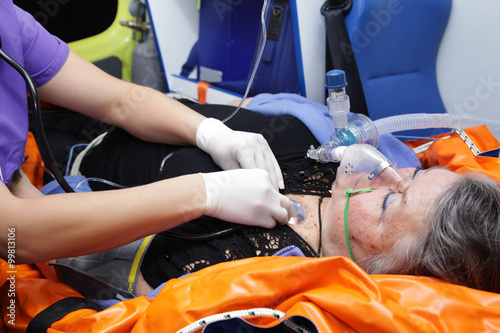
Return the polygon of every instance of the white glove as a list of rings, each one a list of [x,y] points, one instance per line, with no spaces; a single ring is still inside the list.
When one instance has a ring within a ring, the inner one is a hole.
[[[236,169],[232,170],[201,174],[204,178],[206,187],[206,204],[205,215],[210,216],[234,223],[272,228],[279,224],[286,224],[291,217],[292,211],[290,200],[279,192],[272,183],[268,173],[260,169]]]
[[[209,154],[218,166],[225,170],[243,168],[247,169],[256,168],[262,169],[268,171],[273,182],[277,188],[284,188],[284,183],[281,171],[277,161],[267,142],[261,134],[252,133],[232,130],[220,121],[213,118],[206,118],[200,125],[197,131],[196,138],[196,142],[198,147]]]

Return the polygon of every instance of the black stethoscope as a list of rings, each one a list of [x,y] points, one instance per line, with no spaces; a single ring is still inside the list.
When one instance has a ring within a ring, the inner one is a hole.
[[[0,35],[0,57],[16,70],[22,77],[25,81],[30,97],[28,101],[28,107],[33,115],[33,121],[35,128],[34,135],[43,160],[46,164],[46,166],[53,174],[56,180],[64,191],[68,193],[75,192],[65,179],[58,167],[50,149],[46,138],[41,117],[41,111],[40,102],[37,89],[33,80],[29,74],[21,65],[8,55],[1,49],[2,45],[2,40]]]

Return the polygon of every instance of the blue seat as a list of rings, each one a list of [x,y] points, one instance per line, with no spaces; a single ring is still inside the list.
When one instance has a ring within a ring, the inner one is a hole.
[[[440,44],[450,16],[452,0],[421,0],[417,1],[407,0],[353,0],[352,9],[346,17],[346,23],[364,90],[370,117],[374,120],[392,115],[414,113],[445,113],[446,111],[439,92],[436,73],[436,62]],[[428,129],[395,134],[422,135],[431,135],[442,133],[442,129]]]

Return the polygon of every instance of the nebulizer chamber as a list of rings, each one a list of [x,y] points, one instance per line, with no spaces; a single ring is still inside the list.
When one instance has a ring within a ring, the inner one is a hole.
[[[334,131],[330,138],[330,141],[317,148],[311,147],[307,154],[308,157],[324,163],[329,162],[338,162],[339,160],[332,155],[334,147],[349,146],[356,143],[366,143],[377,147],[379,135],[376,128],[368,117],[360,114],[349,114],[350,108],[349,96],[346,93],[345,87],[347,83],[344,71],[340,70],[331,70],[326,75],[326,83],[325,85],[328,90],[327,106],[333,122]]]
[[[349,98],[345,91],[347,84],[344,71],[339,70],[331,70],[326,75],[326,87],[328,91],[327,103],[329,112],[332,117],[334,131],[329,142],[323,144],[317,148],[311,147],[307,153],[307,157],[323,163],[334,162],[339,162],[334,151],[338,147],[362,143],[378,147],[380,135],[399,131],[432,128],[443,128],[464,129],[485,124],[492,133],[500,133],[500,122],[495,120],[469,114],[454,114],[446,113],[436,114],[420,113],[399,115],[383,118],[373,121],[365,115],[353,113],[349,113]]]

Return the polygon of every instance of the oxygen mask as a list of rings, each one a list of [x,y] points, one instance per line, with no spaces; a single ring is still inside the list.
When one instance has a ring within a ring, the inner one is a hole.
[[[356,145],[337,147],[334,152],[335,156],[341,163],[337,170],[337,175],[334,187],[335,190],[348,191],[357,191],[363,189],[374,189],[384,187],[395,187],[400,181],[404,179],[392,163],[384,155],[371,145],[365,144],[354,144]]]

